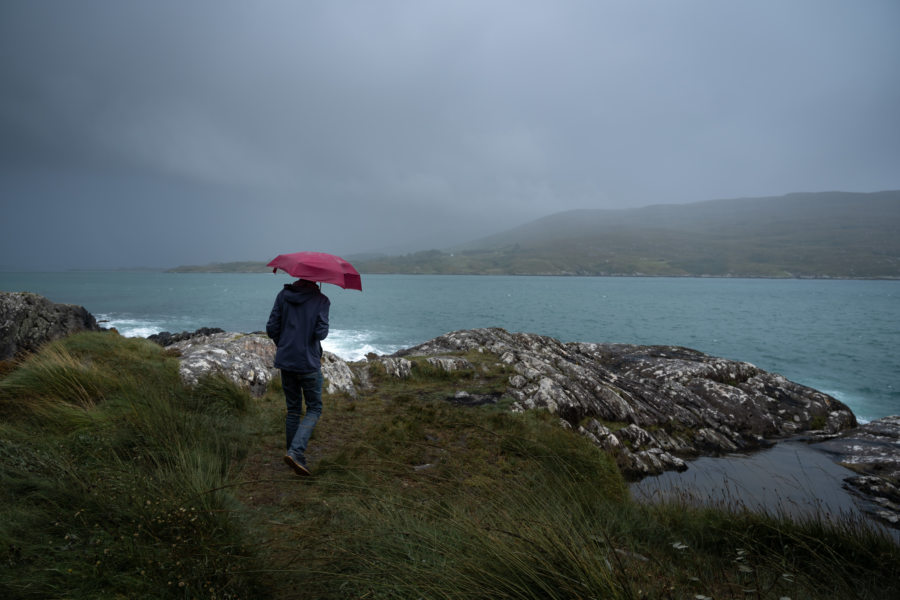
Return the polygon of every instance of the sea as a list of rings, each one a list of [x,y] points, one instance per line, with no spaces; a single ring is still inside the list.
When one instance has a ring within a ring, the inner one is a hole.
[[[362,359],[367,353],[388,354],[454,330],[487,327],[547,335],[563,341],[605,342],[686,346],[713,355],[747,362],[825,392],[848,404],[862,422],[900,413],[900,281],[695,278],[398,275],[363,275],[363,292],[322,284],[331,301],[331,332],[323,347],[349,361]],[[248,332],[263,331],[277,291],[292,279],[282,274],[171,273],[152,271],[70,271],[55,273],[0,273],[0,291],[33,291],[56,302],[83,305],[105,327],[115,328],[124,336],[145,337],[165,330],[173,333],[217,326],[227,331]]]

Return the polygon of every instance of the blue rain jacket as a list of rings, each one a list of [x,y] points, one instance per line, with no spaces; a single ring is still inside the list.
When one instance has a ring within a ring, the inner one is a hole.
[[[329,329],[329,318],[330,300],[321,292],[316,284],[308,281],[298,281],[291,284],[286,284],[277,296],[266,326],[267,335],[274,341],[277,347],[274,364],[276,368],[302,373],[320,371],[322,351],[320,341],[327,337]]]

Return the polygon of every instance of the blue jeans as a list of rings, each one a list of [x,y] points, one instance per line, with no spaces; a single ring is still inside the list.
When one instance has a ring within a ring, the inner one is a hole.
[[[282,384],[287,406],[287,414],[285,419],[286,447],[288,453],[301,460],[305,460],[304,454],[309,440],[322,411],[322,392],[323,378],[321,370],[307,373],[299,373],[291,371],[281,370]],[[307,413],[303,416],[303,404],[305,400]]]

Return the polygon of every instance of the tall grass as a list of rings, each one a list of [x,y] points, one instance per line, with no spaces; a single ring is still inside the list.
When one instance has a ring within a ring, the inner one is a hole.
[[[258,586],[252,577],[239,575],[250,562],[242,548],[244,533],[233,513],[237,505],[227,490],[234,457],[246,452],[232,445],[243,437],[241,417],[250,402],[246,393],[220,380],[210,380],[190,391],[181,384],[175,361],[150,342],[120,338],[114,334],[84,333],[50,345],[0,380],[0,457],[0,552],[6,552],[0,567],[0,598],[237,597]]]
[[[603,535],[602,507],[607,502],[602,491],[578,484],[562,463],[558,476],[519,479],[497,489],[464,489],[452,499],[409,500],[386,494],[355,508],[360,521],[371,524],[367,535],[361,539],[358,554],[366,557],[364,570],[354,580],[361,595],[368,591],[384,594],[402,592],[402,597],[455,598],[539,598],[612,597],[622,586],[611,566],[610,548]]]
[[[0,383],[0,416],[13,418],[24,417],[46,424],[53,423],[63,424],[67,421],[77,422],[86,416],[86,411],[94,407],[102,398],[109,375],[89,362],[80,360],[61,345],[53,345],[28,360],[25,367],[14,371]]]

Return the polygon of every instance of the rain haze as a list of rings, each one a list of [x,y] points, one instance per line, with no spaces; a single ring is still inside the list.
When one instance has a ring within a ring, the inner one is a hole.
[[[900,7],[896,0],[696,1],[531,1],[157,2],[5,0],[0,6],[0,269],[159,267],[271,258],[282,251],[317,250],[345,255],[443,248],[497,232],[558,211],[579,208],[615,208],[832,190],[867,192],[900,188]]]

